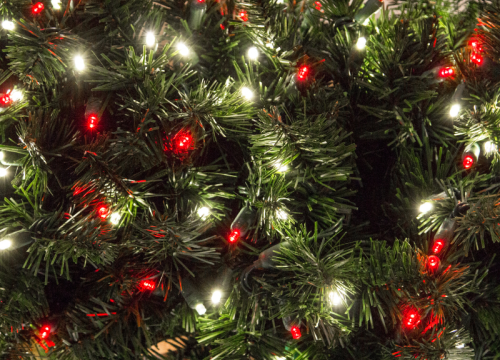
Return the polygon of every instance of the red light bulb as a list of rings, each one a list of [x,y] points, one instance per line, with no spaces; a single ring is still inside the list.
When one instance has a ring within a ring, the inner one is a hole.
[[[469,155],[468,155],[464,157],[463,161],[463,165],[465,169],[469,169],[473,166],[475,161],[474,160],[473,156]]]
[[[299,327],[294,325],[294,326],[291,327],[291,332],[293,339],[300,339],[301,337],[301,332]]]
[[[406,313],[403,318],[403,323],[407,328],[412,329],[419,325],[421,321],[421,319],[420,315],[416,309],[412,308],[406,312]]]
[[[188,135],[183,135],[179,138],[178,143],[179,148],[186,149],[189,147],[192,141],[192,137]]]
[[[37,2],[39,3],[34,4],[32,8],[33,15],[34,14],[40,14],[44,9],[44,4],[41,2]]]
[[[299,69],[298,73],[297,77],[298,75],[299,80],[305,80],[310,71],[309,67],[305,65],[302,65]]]
[[[321,2],[317,1],[315,1],[315,8],[319,11],[321,10],[322,6]]]
[[[475,52],[473,52],[470,57],[471,61],[477,65],[481,65],[483,62],[483,57],[479,54]]]
[[[428,265],[431,270],[434,270],[438,268],[440,261],[440,260],[437,256],[433,255],[432,255],[428,257]]]
[[[148,290],[152,291],[155,290],[156,286],[156,283],[152,280],[145,280],[141,282],[141,288],[144,290]]]
[[[106,219],[108,215],[108,210],[106,206],[103,205],[98,208],[98,216],[102,219]]]
[[[241,233],[240,234],[240,230],[236,229],[235,229],[230,233],[229,238],[229,242],[232,243],[236,242],[239,238]]]
[[[447,68],[442,68],[439,73],[440,77],[444,78],[449,77],[454,75],[454,69],[450,67],[445,67]]]
[[[248,14],[246,10],[241,10],[239,13],[239,18],[240,16],[241,20],[245,22],[248,21]]]
[[[9,94],[1,94],[0,97],[0,105],[3,107],[9,106],[11,104],[12,100]]]
[[[432,248],[432,252],[435,254],[437,254],[443,249],[445,245],[445,241],[441,239],[436,239],[434,243]]]
[[[43,326],[40,332],[40,338],[45,339],[47,339],[50,334],[50,332],[51,328],[48,326]]]
[[[95,114],[90,114],[88,117],[88,122],[89,128],[93,129],[96,125],[99,119],[97,115]]]

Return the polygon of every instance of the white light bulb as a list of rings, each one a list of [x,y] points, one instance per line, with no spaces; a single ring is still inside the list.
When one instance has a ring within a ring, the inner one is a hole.
[[[284,173],[284,172],[288,171],[288,166],[284,164],[280,161],[276,161],[274,164],[275,169],[280,173]]]
[[[206,313],[206,309],[204,305],[201,303],[200,303],[196,305],[195,308],[199,315],[204,315]]]
[[[5,153],[2,151],[0,151],[0,160],[3,160],[5,156]]]
[[[10,248],[12,245],[12,241],[8,239],[4,239],[6,240],[1,240],[0,243],[0,250],[4,250]]]
[[[330,303],[335,306],[339,305],[342,303],[342,299],[340,295],[337,291],[330,291],[329,296]]]
[[[284,357],[277,356],[276,355],[275,360],[286,360],[286,358]]]
[[[279,4],[283,4],[284,2],[284,0],[277,0],[276,3]]]
[[[249,59],[252,60],[257,60],[257,59],[259,55],[258,49],[255,47],[250,47],[247,53]]]
[[[357,49],[362,50],[366,47],[366,45],[367,41],[365,37],[359,37],[356,44]]]
[[[461,343],[459,344],[457,344],[456,347],[458,349],[464,348],[465,346],[465,344]]]
[[[56,10],[60,10],[61,8],[61,1],[59,0],[53,0],[51,1],[52,7],[52,8]]]
[[[450,116],[453,117],[457,117],[461,109],[461,108],[460,104],[453,104],[450,109]]]
[[[220,301],[222,297],[222,292],[219,290],[214,290],[212,294],[211,300],[213,304],[218,304]]]
[[[288,215],[287,212],[282,209],[278,209],[276,213],[277,218],[281,220],[285,221],[288,219]]]
[[[205,219],[210,215],[210,209],[207,207],[201,207],[203,208],[199,208],[197,212],[198,216],[204,220]]]
[[[77,71],[83,71],[85,68],[85,62],[82,56],[81,55],[77,55],[76,57],[75,55],[74,61],[75,67]]]
[[[252,90],[247,87],[243,87],[241,90],[241,92],[242,96],[246,98],[248,100],[252,100],[254,95],[252,91]]]
[[[115,212],[116,213],[112,213],[110,217],[110,222],[115,225],[116,225],[120,222],[121,216],[120,214]]]
[[[189,49],[184,43],[181,42],[177,44],[177,48],[181,56],[185,56],[189,55],[190,52]]]
[[[148,47],[152,47],[155,46],[156,42],[156,40],[155,36],[153,32],[148,32],[146,35],[146,44]]]
[[[5,168],[0,168],[0,177],[5,177],[7,174],[7,169]]]
[[[484,144],[484,150],[486,154],[492,153],[497,151],[497,145],[490,141],[486,141]]]
[[[432,210],[433,208],[433,204],[429,202],[423,202],[425,203],[421,204],[419,209],[420,213],[426,213]]]
[[[15,23],[9,20],[3,20],[2,23],[2,28],[6,30],[13,30],[15,27]]]
[[[18,90],[19,89],[15,89],[11,91],[10,96],[13,102],[17,101],[22,100],[24,96],[22,91]]]

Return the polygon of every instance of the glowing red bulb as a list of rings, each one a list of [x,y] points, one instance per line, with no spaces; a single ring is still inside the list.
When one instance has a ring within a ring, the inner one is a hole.
[[[434,270],[435,269],[439,266],[440,260],[437,256],[433,255],[432,255],[428,257],[428,264],[429,268]]]
[[[239,238],[241,233],[240,234],[240,230],[236,229],[232,231],[229,236],[229,242],[232,243],[236,242]]]
[[[34,5],[33,4],[32,10],[33,14],[40,14],[44,9],[44,4],[41,2],[39,2]]]
[[[246,10],[241,10],[239,13],[239,18],[240,16],[241,20],[245,22],[248,21],[248,14]]]
[[[419,325],[421,321],[421,319],[420,315],[417,310],[412,308],[408,310],[404,316],[403,321],[404,324],[407,328],[412,329]]]
[[[321,10],[322,6],[321,2],[317,1],[315,1],[315,8],[319,11]]]
[[[1,94],[0,97],[0,105],[3,106],[7,106],[11,104],[12,100],[9,94]]]
[[[143,290],[149,290],[151,291],[155,290],[156,286],[156,283],[152,280],[145,280],[141,282],[141,286]]]
[[[178,146],[181,148],[186,149],[191,145],[192,141],[192,137],[188,135],[181,135],[178,141]]]
[[[45,326],[41,329],[40,333],[40,337],[43,339],[47,339],[50,334],[50,330],[51,330],[49,326]]]
[[[103,205],[98,208],[98,216],[102,219],[106,219],[108,215],[108,209],[107,207]]]
[[[310,71],[309,67],[305,65],[302,65],[299,69],[298,73],[297,77],[298,75],[299,80],[305,80],[308,75]]]
[[[88,117],[88,123],[90,128],[93,129],[96,125],[98,121],[99,118],[98,117],[96,114],[90,114]]]
[[[469,44],[473,49],[475,51],[483,52],[483,49],[481,45],[478,40],[471,40],[470,39]]]
[[[444,240],[440,239],[436,240],[435,241],[432,248],[432,252],[436,254],[437,254],[444,248],[445,244]]]
[[[205,0],[197,0],[199,4],[200,3],[205,3]]]
[[[299,327],[294,325],[294,326],[291,327],[291,332],[293,339],[300,339],[301,337],[301,332]]]
[[[463,165],[465,169],[470,169],[474,164],[474,157],[470,155],[468,155],[464,157],[463,161]]]
[[[481,65],[483,62],[483,57],[479,54],[475,52],[473,52],[470,58],[472,62],[478,65]]]
[[[444,78],[449,77],[454,75],[454,69],[450,67],[445,67],[447,68],[442,68],[439,73],[440,77]]]

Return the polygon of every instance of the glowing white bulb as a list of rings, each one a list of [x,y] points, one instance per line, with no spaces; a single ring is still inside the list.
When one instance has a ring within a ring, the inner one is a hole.
[[[279,4],[283,4],[284,2],[284,0],[277,0],[276,3]]]
[[[366,45],[367,41],[365,37],[359,37],[356,44],[357,49],[362,50],[366,47]]]
[[[0,177],[5,177],[7,174],[7,169],[5,168],[0,168]]]
[[[220,301],[222,297],[222,292],[220,290],[216,290],[214,291],[213,291],[211,299],[213,304],[218,304]]]
[[[486,141],[484,144],[484,149],[486,154],[492,153],[497,151],[497,145],[490,141]]]
[[[277,218],[281,220],[285,221],[288,219],[288,215],[287,212],[282,209],[278,209],[276,213]]]
[[[425,202],[421,204],[419,209],[420,213],[426,213],[432,210],[433,208],[433,204],[429,202]]]
[[[247,53],[249,59],[252,60],[257,60],[257,59],[259,55],[258,49],[255,47],[250,47]]]
[[[457,117],[461,109],[461,108],[460,104],[453,104],[450,109],[450,116],[453,117]]]
[[[115,212],[111,214],[110,218],[110,222],[115,225],[116,225],[120,222],[121,216],[119,213]]]
[[[465,346],[465,344],[461,343],[459,344],[457,344],[456,347],[458,349],[464,348]]]
[[[24,96],[22,91],[21,91],[17,89],[13,89],[10,94],[11,100],[15,102],[16,101],[22,100]]]
[[[2,151],[0,151],[0,160],[3,160],[5,156],[5,153]]]
[[[61,8],[61,1],[59,0],[53,0],[51,1],[52,7],[52,8],[56,10],[60,10]]]
[[[284,357],[277,356],[276,355],[275,360],[286,360],[286,358]]]
[[[2,28],[6,30],[13,30],[15,27],[15,23],[9,20],[3,20],[2,23]]]
[[[189,49],[184,43],[181,42],[177,44],[177,48],[181,56],[185,56],[189,55],[190,52]]]
[[[288,166],[284,164],[280,161],[276,161],[274,164],[275,169],[280,173],[284,173],[284,172],[288,171]]]
[[[241,92],[242,96],[246,98],[248,100],[252,100],[254,95],[252,91],[252,90],[247,87],[243,87],[241,90]]]
[[[155,46],[156,42],[156,40],[155,36],[153,32],[148,32],[146,35],[146,44],[148,47],[152,47]]]
[[[197,212],[198,216],[204,220],[205,219],[210,215],[210,209],[207,207],[201,207],[203,208],[199,208]]]
[[[206,309],[204,305],[201,303],[200,303],[196,305],[195,308],[199,315],[204,315],[206,313]]]
[[[6,240],[1,240],[0,243],[0,250],[5,250],[11,247],[12,245],[12,241],[8,239],[4,239]]]
[[[330,291],[329,296],[330,303],[335,306],[339,305],[342,303],[342,299],[340,295],[337,291]]]
[[[85,68],[85,62],[82,56],[81,55],[77,55],[76,57],[75,55],[74,61],[75,67],[77,71],[83,71]]]

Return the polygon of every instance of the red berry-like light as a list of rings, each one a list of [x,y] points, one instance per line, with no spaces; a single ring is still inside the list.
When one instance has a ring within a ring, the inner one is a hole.
[[[294,325],[294,326],[291,327],[291,332],[293,339],[300,339],[301,337],[301,332],[299,327]]]
[[[239,238],[241,234],[240,231],[241,230],[235,229],[230,233],[229,238],[229,242],[232,243],[236,242]]]
[[[180,149],[188,149],[192,144],[192,140],[193,142],[192,136],[188,134],[180,135],[177,141],[177,145],[179,148]]]
[[[428,257],[428,265],[430,269],[434,270],[438,268],[440,261],[441,260],[437,257],[438,256],[432,255]]]
[[[483,58],[479,53],[473,52],[470,58],[472,62],[478,65],[480,65],[482,64],[484,59]]]
[[[477,39],[473,39],[469,41],[469,45],[473,48],[474,51],[483,52],[483,49],[480,43]]]
[[[299,69],[298,74],[298,76],[297,74],[299,80],[305,80],[308,75],[310,71],[309,67],[305,65],[302,65]]]
[[[319,11],[321,10],[322,6],[321,2],[317,1],[315,1],[315,8]]]
[[[155,290],[156,286],[156,283],[152,280],[145,280],[141,282],[141,286],[143,290],[149,290],[151,291]]]
[[[246,10],[241,10],[239,13],[239,18],[240,16],[241,20],[245,22],[248,21],[248,14]]]
[[[0,97],[0,105],[3,106],[7,106],[11,104],[12,100],[9,94],[1,94]]]
[[[470,169],[474,164],[474,157],[470,155],[468,155],[464,157],[463,161],[463,165],[465,169]]]
[[[108,215],[108,208],[106,206],[102,205],[98,208],[98,216],[102,219],[106,219]]]
[[[89,128],[93,129],[95,127],[97,123],[99,118],[98,117],[96,114],[90,114],[88,117],[88,122]]]
[[[41,2],[37,2],[37,3],[33,5],[32,10],[33,14],[40,14],[44,9],[44,4]]]
[[[449,77],[454,75],[454,69],[451,67],[445,67],[447,68],[442,68],[439,72],[440,77],[444,78]]]
[[[441,239],[436,239],[434,243],[432,248],[432,252],[435,254],[437,254],[443,249],[445,245],[445,241]]]
[[[416,309],[412,308],[407,311],[403,318],[403,323],[407,328],[412,329],[419,325],[421,321],[421,319],[420,315]]]
[[[40,338],[44,339],[48,338],[49,334],[50,336],[50,332],[51,328],[49,326],[45,326],[41,329],[40,334]]]

